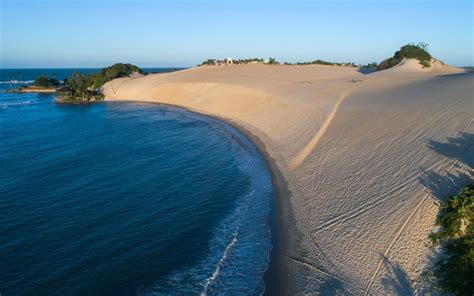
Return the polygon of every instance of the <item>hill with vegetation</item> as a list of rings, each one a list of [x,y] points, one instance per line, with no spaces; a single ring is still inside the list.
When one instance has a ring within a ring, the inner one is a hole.
[[[383,70],[391,68],[397,65],[405,59],[417,59],[421,65],[425,68],[430,66],[430,62],[432,58],[430,54],[427,50],[428,45],[424,43],[420,43],[416,44],[416,45],[412,43],[402,46],[399,51],[396,51],[392,57],[384,60],[377,66],[377,70]]]
[[[126,77],[130,76],[134,74],[138,74],[143,75],[144,73],[142,69],[134,65],[130,64],[117,63],[111,66],[104,68],[98,73],[90,75],[90,79],[92,82],[92,88],[99,88],[108,82],[116,78]]]
[[[37,87],[46,88],[56,87],[60,85],[60,83],[55,77],[51,78],[46,74],[41,76],[40,76],[34,81],[33,85]]]
[[[134,75],[143,75],[143,70],[135,65],[129,64],[118,63],[111,66],[104,68],[98,73],[88,75],[84,75],[79,72],[75,73],[64,81],[65,86],[58,91],[58,96],[55,102],[62,103],[85,103],[93,101],[100,101],[104,99],[104,97],[101,91],[101,87],[106,83],[116,78],[127,77]]]

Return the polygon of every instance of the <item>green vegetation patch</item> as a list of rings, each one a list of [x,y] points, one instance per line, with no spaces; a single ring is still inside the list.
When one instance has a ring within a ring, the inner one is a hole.
[[[395,52],[393,57],[387,59],[381,62],[377,67],[378,70],[383,70],[388,69],[399,64],[404,58],[411,59],[418,59],[420,64],[424,67],[430,67],[431,56],[427,50],[428,45],[424,43],[420,43],[416,44],[411,43],[401,47],[399,51]]]
[[[58,91],[58,96],[56,100],[57,103],[70,104],[87,103],[93,101],[102,101],[105,97],[101,92],[101,87],[106,83],[114,79],[124,77],[128,77],[134,74],[144,74],[143,70],[136,66],[131,64],[126,64],[118,63],[109,67],[103,68],[99,73],[88,75],[83,75],[79,72],[77,72],[65,80],[65,86]]]
[[[326,61],[319,59],[308,62],[298,62],[297,65],[336,65],[336,63],[334,63]]]
[[[444,252],[443,256],[436,262],[432,273],[439,290],[457,295],[474,295],[474,190],[474,183],[469,186],[464,188],[456,195],[451,197],[446,201],[442,203],[441,210],[436,222],[440,227],[439,231],[431,235],[432,242],[435,244],[441,244]]]
[[[45,75],[40,76],[34,81],[34,85],[38,87],[45,88],[49,88],[56,87],[60,85],[59,81],[57,79],[48,77],[49,76],[45,74]]]
[[[292,63],[288,62],[280,62],[276,60],[276,58],[271,57],[266,61],[262,58],[257,58],[235,59],[232,60],[232,64],[252,64],[257,63],[269,65],[277,65],[281,64],[288,65],[327,65],[346,66],[357,67],[356,63],[351,62],[343,63],[334,63],[319,59],[311,61],[303,62]],[[222,65],[229,64],[227,60],[209,59],[204,61],[197,66],[203,66]],[[378,65],[375,63],[374,68]]]
[[[108,67],[104,68],[98,73],[90,75],[90,79],[92,83],[92,88],[98,88],[102,86],[109,81],[114,79],[123,77],[127,77],[135,73],[140,74],[144,74],[143,70],[135,65],[129,64],[118,63]]]

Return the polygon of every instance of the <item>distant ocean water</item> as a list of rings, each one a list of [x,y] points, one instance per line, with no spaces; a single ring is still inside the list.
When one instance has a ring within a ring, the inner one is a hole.
[[[41,69],[0,69],[0,85],[5,84],[8,86],[6,87],[0,87],[4,90],[10,87],[14,87],[17,83],[31,83],[38,77],[42,75],[46,74],[57,79],[61,81],[70,76],[77,71],[83,74],[90,74],[99,72],[102,68],[55,68],[57,69],[49,68],[45,68]],[[164,73],[176,70],[181,70],[185,68],[141,68],[147,73]]]
[[[264,161],[250,141],[233,128],[221,122],[179,109],[149,104],[121,103],[103,103],[86,106],[56,106],[51,94],[7,94],[10,83],[0,83],[0,104],[0,295],[253,295],[260,294],[264,291],[263,275],[268,265],[271,240],[268,222],[270,200],[273,194],[270,176]],[[61,79],[71,74],[75,69],[22,70],[22,81],[31,80],[45,72]],[[6,70],[0,70],[0,81],[7,81],[2,77]]]

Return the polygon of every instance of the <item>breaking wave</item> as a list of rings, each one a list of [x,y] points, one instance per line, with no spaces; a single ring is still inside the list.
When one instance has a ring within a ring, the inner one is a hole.
[[[6,81],[0,81],[0,84],[31,84],[35,81],[33,80],[27,80],[23,81],[17,80],[8,80]]]
[[[23,107],[35,104],[38,102],[35,100],[27,100],[29,101],[25,101],[10,103],[0,103],[0,109],[6,109],[10,107]]]
[[[237,160],[238,165],[252,180],[251,191],[236,200],[234,210],[218,224],[210,241],[207,253],[194,265],[175,271],[163,280],[158,281],[152,288],[137,289],[137,294],[142,296],[175,294],[184,295],[222,295],[226,294],[257,295],[263,294],[265,287],[263,280],[263,275],[267,268],[270,259],[271,241],[271,236],[268,224],[269,203],[272,192],[271,179],[264,165],[263,160],[250,141],[233,128],[225,125],[224,129],[226,134],[231,137],[239,148]]]

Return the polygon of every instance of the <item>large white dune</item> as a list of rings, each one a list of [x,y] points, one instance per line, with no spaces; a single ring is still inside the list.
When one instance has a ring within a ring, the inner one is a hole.
[[[406,60],[400,65],[388,70],[365,75],[351,67],[326,66],[241,65],[200,67],[177,72],[114,80],[103,87],[107,100],[122,100],[167,103],[224,119],[249,131],[260,140],[286,181],[290,195],[280,197],[280,212],[284,215],[282,229],[286,243],[280,260],[288,272],[284,287],[288,293],[313,294],[328,292],[332,294],[410,294],[418,289],[419,277],[430,253],[428,235],[433,229],[437,210],[437,201],[469,181],[474,158],[474,75],[464,70],[437,63],[425,70],[414,60]]]

